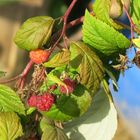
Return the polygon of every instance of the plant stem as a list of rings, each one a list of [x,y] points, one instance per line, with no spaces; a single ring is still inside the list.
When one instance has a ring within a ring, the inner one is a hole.
[[[20,77],[21,79],[21,75],[18,75],[10,79],[6,80],[0,81],[0,84],[4,84],[12,82],[19,79]]]
[[[123,4],[124,10],[129,20],[130,24],[131,38],[132,40],[134,37],[134,31],[135,25],[129,14],[125,5],[126,4]]]
[[[34,63],[30,60],[25,68],[22,73],[10,79],[2,81],[0,81],[0,84],[4,84],[9,83],[15,81],[19,79],[21,79],[21,83],[24,85],[25,78],[32,67]]]
[[[21,75],[21,77],[26,77],[28,73],[32,67],[34,63],[32,62],[34,61],[30,60],[23,71]]]
[[[51,53],[53,51],[63,36],[65,36],[65,34],[67,27],[67,20],[70,13],[72,9],[77,1],[78,0],[73,0],[67,10],[64,16],[63,17],[63,22],[64,20],[63,27],[61,33],[59,37],[51,49]],[[59,32],[60,32],[60,31],[59,30]]]

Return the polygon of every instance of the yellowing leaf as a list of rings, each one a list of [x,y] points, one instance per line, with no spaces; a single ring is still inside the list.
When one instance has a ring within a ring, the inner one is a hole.
[[[81,81],[80,81],[82,85],[86,86],[86,88],[90,90],[92,96],[96,92],[100,86],[100,83],[103,77],[104,72],[103,65],[100,59],[99,58],[88,46],[81,42],[74,42],[70,44],[71,57],[71,61],[70,63],[71,67],[77,69],[77,71],[80,75]]]
[[[0,112],[0,140],[14,140],[23,135],[22,126],[21,126],[19,118],[15,113],[11,112]]]
[[[50,125],[48,125],[44,131],[42,136],[41,140],[68,140],[67,136],[65,134],[60,128],[54,127]]]
[[[51,36],[54,23],[54,19],[50,17],[46,16],[40,16],[36,17],[30,18],[28,20],[24,22],[24,23],[21,27],[16,34],[15,39],[15,43],[16,43],[18,47],[28,50],[34,50],[41,47],[47,43],[50,38],[50,36]]]
[[[67,49],[63,50],[63,51],[58,53],[52,58],[47,62],[45,63],[44,64],[45,67],[53,67],[51,68],[56,67],[58,67],[68,64],[70,59],[70,51]]]
[[[140,38],[134,38],[136,39],[132,39],[132,41],[136,46],[136,47],[140,48]]]

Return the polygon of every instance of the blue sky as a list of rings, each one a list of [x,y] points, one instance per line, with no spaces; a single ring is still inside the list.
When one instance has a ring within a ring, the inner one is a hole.
[[[124,101],[128,103],[130,105],[136,107],[134,106],[139,106],[140,108],[140,69],[135,66],[132,68],[131,68],[125,72],[124,78],[122,75],[120,77],[118,87],[119,85],[119,92],[117,93],[115,93],[114,98],[115,96],[116,100]]]
[[[136,136],[140,139],[140,133],[139,135],[140,129],[140,69],[135,66],[134,67],[125,72],[125,76],[124,77],[121,75],[118,83],[119,89],[118,93],[113,93],[114,100],[116,104],[117,109],[118,109],[121,114],[122,117],[127,121],[130,126],[133,126],[133,131],[134,131]],[[131,128],[132,130],[132,127]]]

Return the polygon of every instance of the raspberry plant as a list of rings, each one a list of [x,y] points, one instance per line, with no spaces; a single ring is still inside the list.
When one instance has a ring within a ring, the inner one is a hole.
[[[111,140],[115,133],[117,126],[117,113],[114,104],[109,86],[109,80],[111,80],[116,92],[118,89],[117,82],[121,73],[123,73],[135,63],[140,68],[140,53],[139,49],[140,45],[140,40],[138,37],[140,33],[140,0],[130,0],[130,10],[126,9],[125,1],[121,0],[114,0],[114,3],[117,8],[115,17],[111,18],[112,0],[95,0],[92,11],[85,10],[85,15],[68,23],[68,16],[78,0],[73,0],[63,16],[57,19],[47,16],[41,16],[30,18],[26,21],[23,24],[15,36],[14,40],[18,47],[24,49],[29,52],[29,56],[30,60],[22,73],[11,79],[0,81],[0,140],[13,140],[17,139],[26,140],[53,140],[82,139],[83,136],[87,140],[95,139],[98,140]],[[68,39],[66,31],[80,23],[82,23],[82,40],[73,41]],[[130,26],[120,22],[117,19],[122,15],[123,9],[129,20]],[[127,55],[128,55],[127,50],[135,51],[134,59],[130,60]],[[130,30],[131,38],[128,38],[121,33],[125,29]],[[9,83],[9,82],[16,81],[16,85],[13,89],[3,84]],[[27,83],[27,76],[32,67],[34,67],[30,81]],[[0,77],[4,76],[5,72],[0,71]],[[90,133],[86,134],[88,130]]]

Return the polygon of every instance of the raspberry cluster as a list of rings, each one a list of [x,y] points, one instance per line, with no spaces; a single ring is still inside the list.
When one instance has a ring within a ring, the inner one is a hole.
[[[60,86],[60,92],[64,94],[68,94],[73,93],[76,86],[76,85],[75,81],[69,78],[67,78],[62,81],[64,82],[66,86]]]
[[[30,54],[29,55],[31,60],[36,64],[40,64],[48,60],[48,58],[50,54],[50,52],[46,50],[37,49],[37,50],[30,51]]]
[[[28,100],[28,105],[31,107],[36,107],[38,110],[43,111],[48,111],[52,106],[54,102],[54,96],[49,93],[46,93],[42,95],[35,95],[31,96]]]

